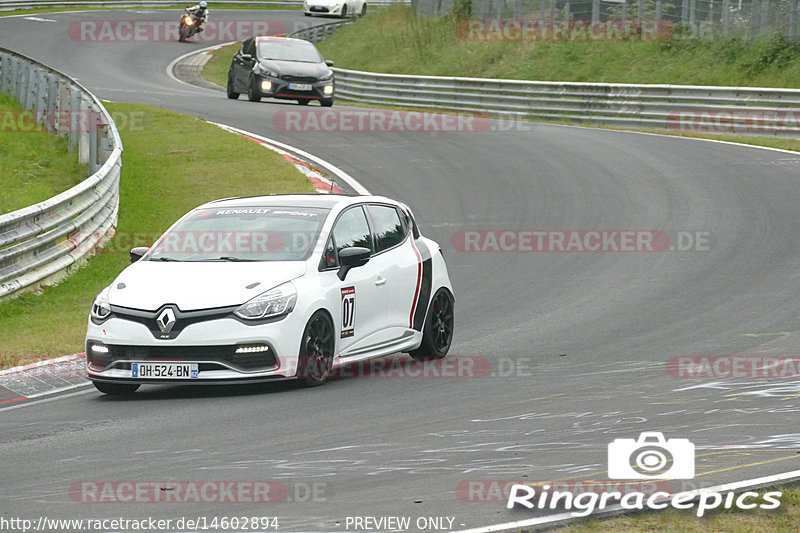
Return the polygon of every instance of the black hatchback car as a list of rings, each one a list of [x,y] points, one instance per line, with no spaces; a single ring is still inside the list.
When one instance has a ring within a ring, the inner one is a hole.
[[[229,70],[227,84],[227,96],[232,99],[237,99],[241,93],[246,93],[250,101],[257,102],[263,97],[297,100],[298,104],[305,105],[314,100],[320,101],[321,105],[327,107],[332,106],[334,93],[333,61],[325,61],[315,46],[308,41],[290,38],[267,36],[259,36],[245,40],[240,50],[234,55]]]

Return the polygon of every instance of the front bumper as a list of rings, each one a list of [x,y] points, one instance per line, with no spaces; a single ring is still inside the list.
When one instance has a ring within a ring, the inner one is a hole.
[[[291,314],[278,321],[256,324],[247,324],[232,318],[216,318],[187,325],[176,338],[167,340],[155,338],[152,329],[143,323],[125,318],[113,317],[100,324],[89,321],[86,339],[87,374],[90,380],[108,382],[165,384],[169,383],[198,384],[268,381],[293,378],[296,374],[300,341],[305,324],[297,325]],[[197,376],[177,379],[141,378],[132,376],[131,364],[144,362],[174,363],[197,363],[198,371]],[[267,351],[236,353],[237,348],[255,347],[268,347]]]
[[[303,8],[303,12],[307,14],[315,15],[319,15],[340,16],[341,14],[343,3],[337,4],[333,6],[327,5],[313,5],[315,4],[309,5],[308,3],[304,3]]]
[[[256,87],[259,91],[260,96],[265,97],[298,100],[303,99],[332,101],[334,94],[334,84],[333,80],[319,81],[311,83],[302,81],[289,81],[260,74],[255,76]],[[293,87],[296,83],[300,83],[311,86],[309,90],[298,90]],[[263,81],[268,81],[271,85],[270,90],[266,91],[261,89]],[[330,94],[325,94],[325,87],[332,87]]]

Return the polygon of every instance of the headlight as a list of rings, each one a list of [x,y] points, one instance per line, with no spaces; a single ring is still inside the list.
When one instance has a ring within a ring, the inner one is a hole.
[[[267,68],[259,64],[258,68],[259,72],[264,75],[272,77],[278,77],[279,75],[278,73]]]
[[[275,317],[289,313],[293,310],[296,300],[296,290],[291,282],[287,282],[255,297],[242,305],[233,312],[238,316],[245,319],[254,320]]]
[[[103,321],[111,314],[111,310],[108,297],[109,287],[107,287],[97,295],[91,307],[90,316],[94,321]]]

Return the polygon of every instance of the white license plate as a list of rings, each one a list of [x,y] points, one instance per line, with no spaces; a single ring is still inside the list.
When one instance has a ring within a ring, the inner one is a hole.
[[[312,85],[310,84],[294,83],[290,83],[289,86],[290,89],[300,91],[309,91],[312,89]]]
[[[198,363],[141,362],[135,362],[131,364],[131,377],[143,379],[196,379],[198,376]]]

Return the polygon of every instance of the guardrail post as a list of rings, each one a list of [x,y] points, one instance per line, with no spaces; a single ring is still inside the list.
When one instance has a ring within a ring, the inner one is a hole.
[[[654,19],[655,17],[656,21],[660,21],[662,16],[662,0],[656,0],[655,5],[655,14]]]
[[[770,13],[769,8],[769,0],[761,0],[761,7],[760,24],[761,26],[759,34],[764,35],[768,34],[769,30],[768,26]]]
[[[722,0],[722,32],[724,36],[728,36],[730,31],[730,0]]]
[[[594,21],[599,20],[600,2],[600,0],[592,0],[592,20]]]
[[[689,2],[689,0],[682,0],[681,13],[681,24],[684,25],[688,24]]]
[[[79,103],[75,110],[77,114],[71,118],[72,127],[78,129],[78,144],[79,164],[84,165],[89,165],[91,152],[89,133],[88,131],[83,131],[87,128],[78,128],[77,125],[86,123],[79,122],[80,117],[85,116],[85,112],[89,107],[87,102],[82,95],[79,95]],[[90,175],[92,173],[90,165]]]
[[[0,54],[0,92],[7,93],[9,92],[10,80],[10,57],[6,54]]]
[[[644,0],[638,0],[637,11],[637,17],[640,22],[644,19]]]
[[[26,77],[26,86],[25,97],[23,103],[23,107],[26,112],[34,108],[37,89],[37,85],[39,69],[35,67],[32,67],[28,69]]]
[[[571,20],[571,6],[569,1],[566,1],[564,7],[564,19],[569,20]]]
[[[689,24],[694,32],[696,22],[696,0],[690,0],[689,5]]]
[[[797,40],[798,34],[798,0],[790,0],[790,15],[789,22],[788,35],[787,36],[789,40]]]
[[[46,72],[42,70],[36,70],[35,95],[33,107],[34,113],[34,118],[35,122],[44,124],[45,129],[47,129],[47,111],[47,83]]]
[[[760,4],[759,0],[752,0],[751,6],[750,21],[750,41],[755,40],[758,36],[758,32],[760,24],[759,21],[760,9]]]
[[[56,79],[56,95],[57,99],[56,108],[58,111],[56,114],[56,135],[63,137],[69,134],[68,122],[72,107],[71,108],[70,86],[67,80],[61,79]],[[68,143],[68,151],[73,151],[75,146],[69,146],[73,143]]]
[[[66,126],[69,138],[68,145],[68,150],[71,151],[79,150],[79,163],[81,158],[80,153],[80,135],[75,126],[74,126],[76,118],[80,115],[81,106],[80,91],[70,84],[69,87],[69,121]]]
[[[47,94],[46,108],[48,118],[47,123],[49,131],[56,134],[57,130],[59,91],[60,87],[58,77],[52,74],[48,73],[46,75],[48,89]]]
[[[550,20],[554,20],[556,17],[556,0],[550,0],[550,10],[549,12]],[[521,2],[518,2],[517,5],[519,9],[519,13],[515,13],[515,17],[519,19],[522,18],[521,11]]]

